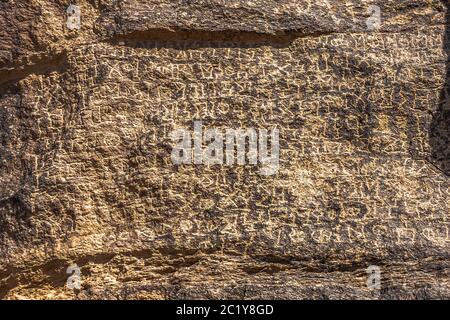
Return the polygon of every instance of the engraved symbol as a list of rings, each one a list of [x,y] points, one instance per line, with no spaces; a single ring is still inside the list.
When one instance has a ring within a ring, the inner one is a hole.
[[[379,6],[375,5],[370,5],[368,8],[368,12],[371,16],[366,20],[366,24],[369,31],[378,30],[381,26],[381,9]]]
[[[66,271],[67,274],[70,274],[66,282],[66,287],[70,289],[81,289],[81,271],[79,267],[75,264],[73,264],[68,267]]]
[[[67,9],[66,11],[67,15],[67,28],[70,30],[80,29],[81,25],[81,11],[79,7],[79,6],[71,4]]]
[[[381,271],[380,267],[374,265],[370,265],[366,270],[366,271],[369,275],[367,280],[366,282],[367,286],[369,289],[373,289],[380,290],[381,288]]]

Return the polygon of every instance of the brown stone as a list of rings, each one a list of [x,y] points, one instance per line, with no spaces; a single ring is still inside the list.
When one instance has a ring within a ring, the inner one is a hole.
[[[374,27],[368,1],[313,1],[165,0],[73,1],[81,10],[81,28],[69,30],[66,25],[67,1],[33,0],[0,0],[0,297],[6,299],[198,299],[320,299],[379,298],[413,299],[450,297],[449,132],[450,126],[448,76],[449,19],[446,0],[376,1],[382,23]],[[169,133],[178,128],[192,129],[195,120],[201,120],[206,128],[278,128],[280,132],[280,166],[276,175],[262,176],[257,165],[174,165],[171,160],[173,144]],[[381,291],[367,286],[368,266],[379,266],[381,274]],[[75,263],[81,270],[81,288],[69,289],[67,268]]]

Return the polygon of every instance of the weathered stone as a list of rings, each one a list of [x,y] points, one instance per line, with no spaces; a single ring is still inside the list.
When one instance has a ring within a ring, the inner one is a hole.
[[[197,0],[193,1],[78,1],[81,11],[81,29],[68,30],[65,25],[67,1],[0,1],[0,298],[170,299],[187,298],[450,298],[449,150],[448,19],[447,2],[437,1],[280,1]],[[176,128],[192,128],[194,120],[201,120],[207,128],[278,128],[280,132],[280,168],[276,175],[263,177],[255,166],[189,165],[175,166],[171,161],[172,142],[169,133]],[[366,268],[372,264],[381,267],[381,292],[367,287]],[[75,262],[81,269],[82,289],[67,289],[67,268]],[[381,25],[370,29],[369,5],[380,7]]]

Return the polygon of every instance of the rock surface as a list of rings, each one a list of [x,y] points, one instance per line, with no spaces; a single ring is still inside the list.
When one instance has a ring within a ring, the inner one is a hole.
[[[449,104],[448,59],[450,24],[447,1],[429,0],[328,1],[158,0],[108,0],[74,1],[81,9],[81,29],[68,30],[65,12],[70,3],[62,0],[0,0],[0,297],[6,299],[178,299],[191,298],[291,299],[450,298]],[[177,128],[192,128],[194,120],[202,120],[206,128],[278,128],[280,132],[280,169],[276,175],[263,177],[255,166],[173,165],[171,161],[172,142],[168,133]],[[67,289],[67,268],[74,263],[81,268],[81,289]],[[381,290],[368,287],[366,268],[372,264],[381,268]],[[370,4],[380,8],[381,23],[373,28]]]

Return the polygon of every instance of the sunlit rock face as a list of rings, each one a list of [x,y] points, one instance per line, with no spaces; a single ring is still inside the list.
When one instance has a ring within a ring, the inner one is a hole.
[[[90,1],[0,0],[0,297],[6,299],[291,299],[450,298],[449,130],[450,124],[448,77],[449,22],[446,1],[336,1],[149,0]],[[204,129],[279,129],[279,166],[275,174],[263,175],[259,164],[173,164],[171,132],[182,128],[193,132],[195,121],[201,121]],[[382,279],[373,287],[367,267],[375,265]],[[72,3],[80,10],[67,10]]]

